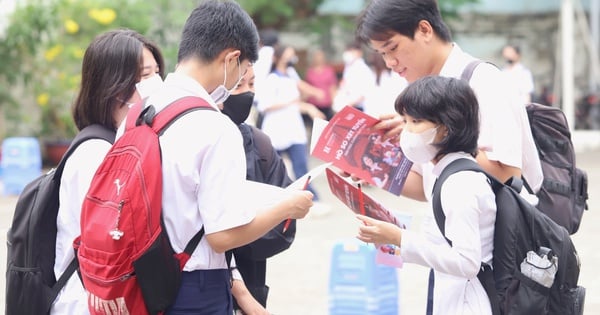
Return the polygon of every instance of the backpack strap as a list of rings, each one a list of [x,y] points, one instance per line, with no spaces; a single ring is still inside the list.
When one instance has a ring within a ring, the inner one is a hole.
[[[184,115],[190,112],[203,109],[217,111],[217,110],[210,105],[207,101],[200,97],[194,96],[186,96],[175,101],[153,116],[151,122],[152,129],[160,136],[172,124],[178,119]],[[149,105],[140,115],[153,115],[153,106]],[[144,122],[148,122],[147,118]]]
[[[484,61],[477,59],[472,61],[465,67],[465,68],[462,73],[460,79],[465,81],[469,82],[475,69],[479,64],[484,63]]]
[[[441,188],[448,177],[457,172],[469,170],[483,172],[480,166],[474,161],[466,159],[459,159],[450,163],[442,172],[435,182],[432,193],[432,203],[434,218],[442,234],[448,243],[452,246],[452,241],[445,236],[445,215],[442,209],[441,200]]]
[[[451,247],[453,242],[445,236],[445,215],[443,212],[441,202],[441,189],[444,183],[449,176],[460,171],[474,171],[484,173],[490,182],[495,193],[497,189],[503,185],[499,180],[486,172],[474,161],[460,158],[450,163],[442,172],[434,184],[432,195],[432,206],[435,220],[442,234]],[[500,315],[499,301],[494,279],[492,267],[487,264],[482,263],[481,268],[477,276],[488,296],[492,309],[493,315]]]
[[[81,144],[88,140],[95,139],[103,139],[111,144],[114,143],[115,137],[115,130],[110,129],[98,124],[93,124],[86,127],[79,132],[72,141],[69,147],[56,167],[54,173],[54,180],[60,181],[66,162],[68,159],[78,147]],[[76,255],[71,261],[66,269],[52,287],[51,292],[47,297],[48,303],[45,304],[49,306],[47,313],[49,312],[52,304],[64,286],[74,273],[79,267]]]
[[[59,293],[66,284],[67,282],[79,267],[79,263],[76,257],[71,260],[71,261],[66,269],[57,281],[51,288],[51,293],[46,298],[46,305],[48,305],[48,308],[45,313],[49,313],[52,305]]]
[[[114,143],[115,137],[115,131],[98,124],[93,124],[86,127],[79,132],[72,141],[69,147],[61,159],[59,163],[56,167],[54,173],[54,179],[60,179],[62,175],[63,171],[65,165],[67,160],[76,149],[79,145],[88,140],[93,139],[101,139],[106,141],[110,143]]]

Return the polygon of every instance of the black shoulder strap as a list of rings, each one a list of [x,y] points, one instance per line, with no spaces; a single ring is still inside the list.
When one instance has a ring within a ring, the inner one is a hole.
[[[79,268],[79,264],[76,257],[71,260],[71,261],[67,268],[60,277],[57,281],[52,287],[50,293],[46,298],[48,309],[47,308],[46,313],[49,313],[52,305],[59,293],[73,274]]]
[[[465,68],[462,73],[460,79],[465,81],[469,82],[475,69],[479,64],[484,63],[484,61],[477,59],[472,61],[465,67]]]
[[[440,194],[442,185],[449,176],[460,171],[475,171],[484,173],[490,182],[495,193],[503,184],[497,179],[483,170],[475,161],[464,159],[459,159],[450,163],[442,172],[436,181],[434,185],[432,196],[432,206],[435,219],[438,227],[449,244],[452,246],[452,242],[445,236],[445,215],[442,210]],[[490,300],[493,315],[501,315],[500,311],[498,295],[495,286],[495,281],[492,268],[488,265],[482,263],[481,268],[477,276]],[[513,189],[518,187],[520,181],[513,178],[509,183]]]
[[[461,158],[450,163],[442,172],[435,182],[432,192],[432,205],[434,217],[441,232],[448,242],[452,247],[452,241],[447,238],[445,234],[445,215],[442,209],[441,200],[441,189],[444,183],[449,176],[459,171],[470,170],[481,172],[484,172],[477,163],[471,160]]]
[[[59,183],[67,160],[77,148],[81,144],[86,141],[92,139],[101,139],[113,144],[115,139],[115,130],[110,129],[98,124],[95,124],[88,126],[81,130],[72,141],[69,147],[57,166],[55,170],[54,177]],[[50,308],[53,302],[67,282],[79,266],[77,258],[76,257],[72,259],[67,268],[52,287],[50,294],[46,297],[48,308],[46,313],[50,312]]]
[[[86,127],[79,132],[72,141],[69,147],[64,155],[61,159],[55,170],[54,177],[55,179],[59,179],[62,175],[62,174],[66,161],[77,148],[79,145],[88,140],[93,139],[101,139],[106,141],[110,143],[114,143],[116,131],[107,128],[101,125],[97,124],[93,124]]]

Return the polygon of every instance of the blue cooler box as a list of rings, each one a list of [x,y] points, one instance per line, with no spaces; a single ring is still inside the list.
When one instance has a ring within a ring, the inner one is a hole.
[[[356,240],[335,243],[332,254],[329,289],[329,315],[399,315],[399,285],[396,268],[374,263],[376,250],[372,244],[368,245]]]
[[[14,137],[5,139],[2,143],[2,158],[0,161],[0,171],[1,172],[5,195],[16,195],[20,194],[25,186],[34,179],[41,175],[42,165],[40,147],[38,140],[32,137]]]

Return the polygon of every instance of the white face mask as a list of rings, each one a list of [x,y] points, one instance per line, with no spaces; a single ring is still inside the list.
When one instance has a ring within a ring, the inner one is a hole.
[[[223,84],[219,85],[210,95],[216,104],[222,104],[230,95],[235,89],[238,85],[242,78],[242,76],[239,58],[238,59],[238,63],[239,77],[235,84],[231,89],[227,89],[225,86],[227,79],[227,63],[225,63],[224,72],[224,79]]]
[[[155,74],[150,77],[142,80],[136,84],[136,88],[141,98],[145,99],[163,86],[163,79],[157,74]]]
[[[400,146],[406,157],[414,163],[420,163],[418,164],[426,163],[432,160],[438,152],[438,149],[432,144],[437,133],[437,126],[419,133],[411,132],[405,129],[401,132],[400,141]]]

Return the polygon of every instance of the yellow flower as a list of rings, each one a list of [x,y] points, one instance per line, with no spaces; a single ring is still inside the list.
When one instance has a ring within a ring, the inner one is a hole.
[[[67,19],[64,24],[65,30],[70,34],[74,34],[78,32],[79,31],[79,27],[78,23],[71,19]]]
[[[100,24],[104,25],[108,25],[112,23],[116,18],[116,13],[113,9],[107,8],[103,9],[92,9],[88,12],[88,16]]]
[[[75,58],[80,59],[82,59],[84,57],[85,51],[84,49],[79,48],[76,48],[72,49],[72,54]]]
[[[44,56],[47,61],[52,61],[62,52],[63,48],[63,46],[59,44],[55,45],[45,52]]]
[[[42,93],[37,96],[36,100],[39,106],[44,107],[48,104],[49,98],[49,94],[47,93]]]

